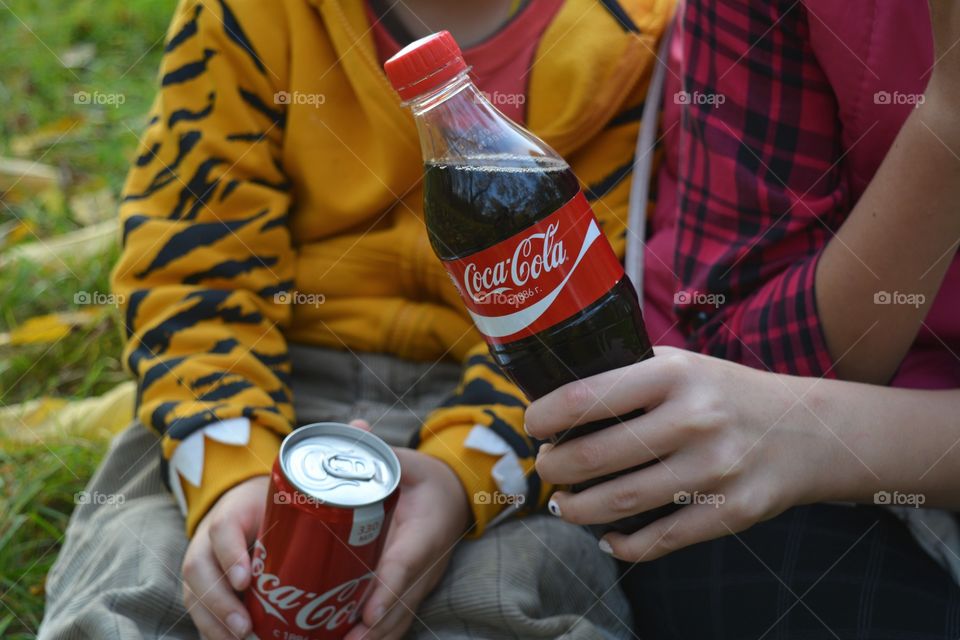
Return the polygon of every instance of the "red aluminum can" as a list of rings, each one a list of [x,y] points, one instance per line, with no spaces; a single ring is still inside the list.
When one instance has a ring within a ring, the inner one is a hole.
[[[244,598],[253,623],[253,637],[262,640],[335,640],[343,637],[360,620],[363,604],[373,589],[374,574],[388,531],[390,520],[399,498],[400,464],[395,454],[385,442],[371,433],[340,423],[319,423],[300,427],[285,438],[273,468],[264,519],[252,552],[252,582]]]

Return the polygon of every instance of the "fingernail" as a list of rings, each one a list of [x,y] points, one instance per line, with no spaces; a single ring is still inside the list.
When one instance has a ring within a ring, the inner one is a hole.
[[[242,582],[246,576],[246,571],[241,565],[235,565],[229,569],[228,576],[231,584],[236,591],[241,589]]]
[[[561,511],[559,506],[557,502],[552,498],[548,502],[548,509],[553,516],[560,517],[561,515]]]
[[[375,621],[379,621],[385,614],[385,607],[382,605],[378,605],[374,610],[373,616]]]
[[[541,444],[538,450],[537,455],[538,460],[542,456],[547,454],[551,450],[554,445],[551,443],[545,443],[547,442]]]
[[[613,551],[612,547],[609,542],[605,539],[599,539],[598,546],[601,551],[609,555],[613,555]]]
[[[527,435],[532,437],[528,429],[526,422],[524,422],[523,427],[523,429],[526,434]]]
[[[226,621],[227,625],[233,634],[239,638],[243,638],[248,632],[248,625],[247,621],[243,615],[237,612],[232,612],[227,616]]]

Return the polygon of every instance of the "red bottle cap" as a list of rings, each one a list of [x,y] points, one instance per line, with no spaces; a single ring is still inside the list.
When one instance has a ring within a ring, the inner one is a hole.
[[[405,102],[439,87],[467,69],[461,50],[454,39],[448,31],[440,31],[418,40],[408,45],[387,61],[384,66],[385,72],[396,91]]]

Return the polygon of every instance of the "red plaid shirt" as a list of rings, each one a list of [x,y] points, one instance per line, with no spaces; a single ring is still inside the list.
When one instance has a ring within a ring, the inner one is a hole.
[[[814,287],[816,269],[821,252],[852,207],[846,156],[842,114],[831,81],[811,45],[811,28],[823,30],[806,3],[789,0],[701,0],[689,2],[682,22],[684,43],[683,94],[674,97],[683,108],[679,170],[679,221],[676,268],[683,288],[677,299],[676,312],[693,349],[753,366],[801,375],[830,375],[832,363],[818,317]],[[906,114],[897,112],[887,118],[895,134]]]

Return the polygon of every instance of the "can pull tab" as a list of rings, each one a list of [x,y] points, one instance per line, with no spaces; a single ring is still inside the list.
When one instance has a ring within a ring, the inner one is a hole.
[[[325,471],[332,476],[343,479],[367,481],[371,480],[376,476],[376,471],[370,461],[361,457],[341,453],[324,458],[322,465]]]

